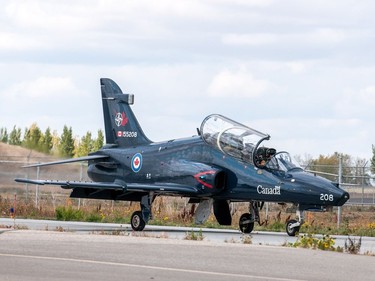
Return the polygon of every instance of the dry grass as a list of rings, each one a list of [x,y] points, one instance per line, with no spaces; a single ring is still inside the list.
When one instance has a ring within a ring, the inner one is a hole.
[[[342,212],[341,227],[337,230],[337,211],[321,213],[307,213],[305,224],[301,227],[301,232],[333,234],[375,236],[375,207],[356,207],[344,206]],[[131,214],[135,211],[140,209],[139,203],[135,202],[117,202],[102,200],[86,200],[81,200],[80,214],[79,220],[99,222],[129,223]],[[149,224],[160,225],[194,226],[194,216],[195,206],[187,203],[186,199],[173,197],[157,197],[153,204],[153,219]],[[30,193],[28,202],[22,196],[18,196],[16,207],[16,216],[26,218],[56,219],[56,208],[78,212],[78,200],[69,198],[67,194],[53,197],[49,194],[42,196],[39,201],[39,206],[35,208],[35,201],[30,199],[35,195]],[[263,225],[259,226],[257,223],[254,230],[263,230],[284,231],[286,221],[295,216],[295,213],[285,207],[274,204],[269,204],[268,219],[264,209],[260,212]],[[238,221],[241,214],[248,211],[248,205],[244,203],[236,203],[232,209],[233,215],[232,224],[229,228],[238,229]],[[9,210],[14,204],[14,195],[5,196],[3,194],[0,198],[0,210],[3,217],[10,216]],[[202,227],[220,227],[212,213],[208,220]]]

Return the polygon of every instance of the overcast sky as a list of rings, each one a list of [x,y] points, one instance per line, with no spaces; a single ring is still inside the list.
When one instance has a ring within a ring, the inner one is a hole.
[[[202,120],[211,113],[218,113],[270,135],[273,146],[279,150],[287,150],[296,155],[328,155],[336,151],[367,159],[372,156],[371,144],[375,144],[375,16],[375,1],[274,1],[270,0],[166,1],[89,1],[9,1],[3,0],[0,12],[0,126],[11,130],[14,125],[23,128],[36,122],[43,131],[48,127],[61,133],[64,124],[71,126],[76,137],[91,131],[95,137],[98,129],[104,129],[101,104],[99,78],[106,77],[114,79],[124,92],[135,94],[134,111],[146,134],[151,140],[158,141],[194,135]]]

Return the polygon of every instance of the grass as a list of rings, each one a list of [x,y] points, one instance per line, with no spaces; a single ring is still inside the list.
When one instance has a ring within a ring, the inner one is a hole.
[[[79,209],[76,209],[71,206],[66,207],[64,206],[60,206],[55,209],[56,218],[57,220],[66,221],[80,221],[84,220],[84,217],[85,215],[83,211]]]
[[[202,229],[201,229],[197,232],[199,233],[196,233],[192,230],[191,232],[187,232],[184,239],[187,240],[202,241],[204,238],[202,231]]]

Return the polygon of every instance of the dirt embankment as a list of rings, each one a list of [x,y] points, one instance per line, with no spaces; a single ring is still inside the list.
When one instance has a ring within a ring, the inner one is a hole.
[[[44,167],[40,167],[39,174],[37,168],[22,168],[22,166],[37,163],[41,163],[59,160],[59,158],[53,156],[38,152],[18,146],[11,145],[0,143],[0,193],[13,193],[19,189],[23,190],[24,184],[19,184],[14,181],[15,178],[29,178],[35,179],[39,177],[39,179],[64,180],[88,180],[86,172],[86,163],[76,163]],[[46,189],[51,188],[46,186]]]

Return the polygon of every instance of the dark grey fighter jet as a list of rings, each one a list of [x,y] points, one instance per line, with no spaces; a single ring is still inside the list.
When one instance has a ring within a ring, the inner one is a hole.
[[[131,226],[136,231],[141,231],[152,217],[151,206],[156,196],[179,196],[189,198],[189,203],[199,203],[195,217],[196,223],[203,223],[208,217],[212,208],[217,221],[222,225],[231,225],[232,221],[229,202],[249,202],[249,212],[242,215],[239,221],[239,227],[242,232],[251,233],[255,222],[260,223],[259,210],[265,202],[291,203],[297,206],[296,219],[287,221],[286,232],[293,237],[304,221],[304,211],[322,211],[331,206],[342,206],[349,198],[349,194],[330,181],[303,170],[288,153],[264,146],[264,141],[269,140],[270,136],[248,127],[218,114],[209,115],[202,123],[197,136],[155,143],[149,140],[142,130],[130,106],[134,100],[134,95],[124,94],[114,81],[104,78],[100,80],[105,125],[106,145],[96,152],[84,157],[34,165],[41,166],[82,161],[88,161],[88,175],[93,182],[16,179],[17,182],[45,185],[57,185],[71,190],[71,198],[78,198],[135,201],[140,202],[140,210],[133,213],[131,219]]]

